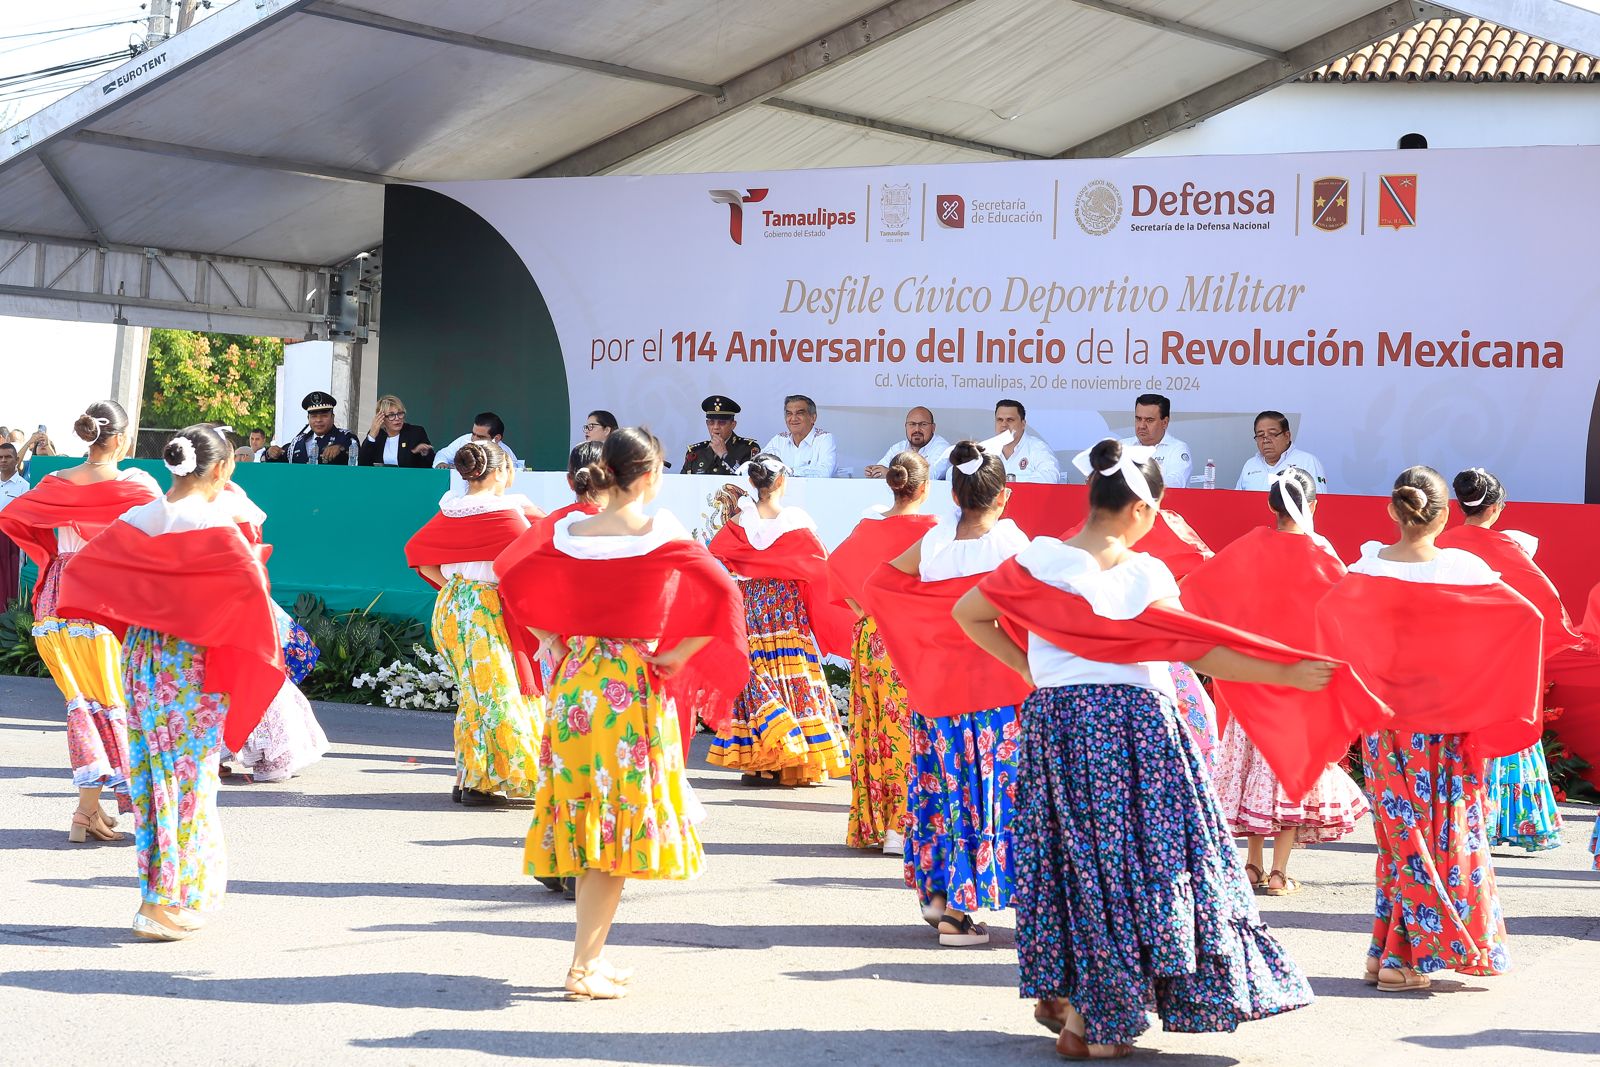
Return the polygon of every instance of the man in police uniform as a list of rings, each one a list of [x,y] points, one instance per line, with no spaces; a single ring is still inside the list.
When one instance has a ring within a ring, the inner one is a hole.
[[[691,474],[736,475],[741,466],[751,460],[760,451],[756,441],[735,435],[736,415],[742,410],[739,405],[727,397],[714,395],[706,398],[702,404],[708,431],[708,440],[693,445],[686,452],[681,473]]]
[[[324,391],[313,391],[303,398],[302,407],[307,413],[308,424],[292,440],[288,447],[273,445],[267,449],[265,461],[320,465],[357,465],[358,441],[352,431],[334,426],[335,397]]]
[[[1156,393],[1147,393],[1136,396],[1134,412],[1135,436],[1122,439],[1123,446],[1142,445],[1155,447],[1154,458],[1161,470],[1166,488],[1188,488],[1193,464],[1190,450],[1186,443],[1166,432],[1170,423],[1171,405],[1168,397]]]

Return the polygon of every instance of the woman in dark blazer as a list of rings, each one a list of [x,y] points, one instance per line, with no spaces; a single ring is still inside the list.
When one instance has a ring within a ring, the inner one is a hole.
[[[378,399],[375,415],[368,433],[360,444],[358,462],[359,466],[382,466],[412,468],[431,468],[434,450],[424,426],[406,423],[405,405],[397,396],[388,395]]]

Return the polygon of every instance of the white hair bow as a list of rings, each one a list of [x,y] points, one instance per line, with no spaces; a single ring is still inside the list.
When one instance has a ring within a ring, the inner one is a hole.
[[[1312,515],[1303,506],[1304,483],[1294,475],[1299,474],[1299,468],[1291,467],[1280,473],[1271,476],[1269,480],[1269,489],[1277,487],[1286,512],[1304,534],[1309,536],[1315,533]],[[1292,483],[1300,492],[1300,496],[1291,493],[1288,488]]]
[[[176,444],[182,457],[177,464],[165,460],[166,468],[175,476],[185,476],[191,474],[195,471],[197,464],[196,454],[192,443],[187,437],[177,436],[171,440],[170,444]]]
[[[976,444],[980,454],[976,457],[963,463],[955,464],[955,468],[965,475],[970,476],[976,473],[981,466],[985,454],[996,454],[1016,438],[1011,431],[1004,431],[990,438]]]
[[[1092,472],[1107,478],[1120,473],[1126,483],[1139,499],[1153,508],[1159,508],[1140,465],[1154,454],[1155,446],[1133,445],[1123,445],[1120,460],[1112,467],[1102,470],[1095,470],[1090,458],[1093,447],[1077,454],[1073,460],[1074,467],[1086,477]],[[1107,438],[1103,440],[1115,440],[1115,438]]]

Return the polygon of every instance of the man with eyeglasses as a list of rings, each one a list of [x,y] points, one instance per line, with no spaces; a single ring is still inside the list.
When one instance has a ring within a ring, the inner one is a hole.
[[[817,408],[813,399],[801,393],[784,397],[784,420],[787,431],[774,436],[761,451],[777,456],[796,477],[833,477],[836,469],[836,442],[831,434],[817,428]]]
[[[1147,393],[1136,396],[1134,411],[1134,436],[1122,439],[1122,445],[1127,446],[1137,444],[1155,448],[1154,457],[1162,472],[1163,480],[1167,488],[1187,488],[1192,470],[1192,457],[1188,444],[1167,432],[1170,422],[1171,406],[1170,399],[1161,394]]]
[[[1258,453],[1245,463],[1236,485],[1237,490],[1267,491],[1271,478],[1292,466],[1305,471],[1313,477],[1319,492],[1326,490],[1327,484],[1322,464],[1314,455],[1293,445],[1289,431],[1289,421],[1283,413],[1273,410],[1260,412],[1254,422],[1254,440]]]
[[[867,478],[881,478],[886,475],[889,463],[902,451],[913,451],[923,456],[929,463],[931,478],[937,480],[945,477],[949,469],[949,455],[953,445],[936,432],[936,425],[932,411],[925,407],[915,407],[906,414],[904,426],[906,436],[890,448],[878,462],[865,468],[864,473]]]
[[[737,415],[741,410],[741,406],[726,396],[715,395],[705,398],[702,404],[709,439],[690,446],[686,453],[681,471],[686,474],[737,475],[740,468],[754,458],[759,450],[757,441],[738,436],[735,432]]]

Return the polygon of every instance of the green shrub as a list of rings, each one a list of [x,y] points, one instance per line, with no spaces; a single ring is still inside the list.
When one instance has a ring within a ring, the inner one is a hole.
[[[372,612],[381,596],[361,610],[331,614],[322,599],[308,593],[301,593],[290,613],[308,633],[321,652],[313,671],[300,683],[300,689],[309,699],[368,704],[377,703],[378,693],[358,688],[352,682],[359,676],[374,673],[387,664],[410,657],[412,647],[419,644],[431,648],[431,640],[426,628],[416,620],[390,617]]]
[[[0,617],[0,673],[30,677],[45,677],[50,673],[39,655],[31,633],[34,618],[29,603],[20,599],[8,603]]]

